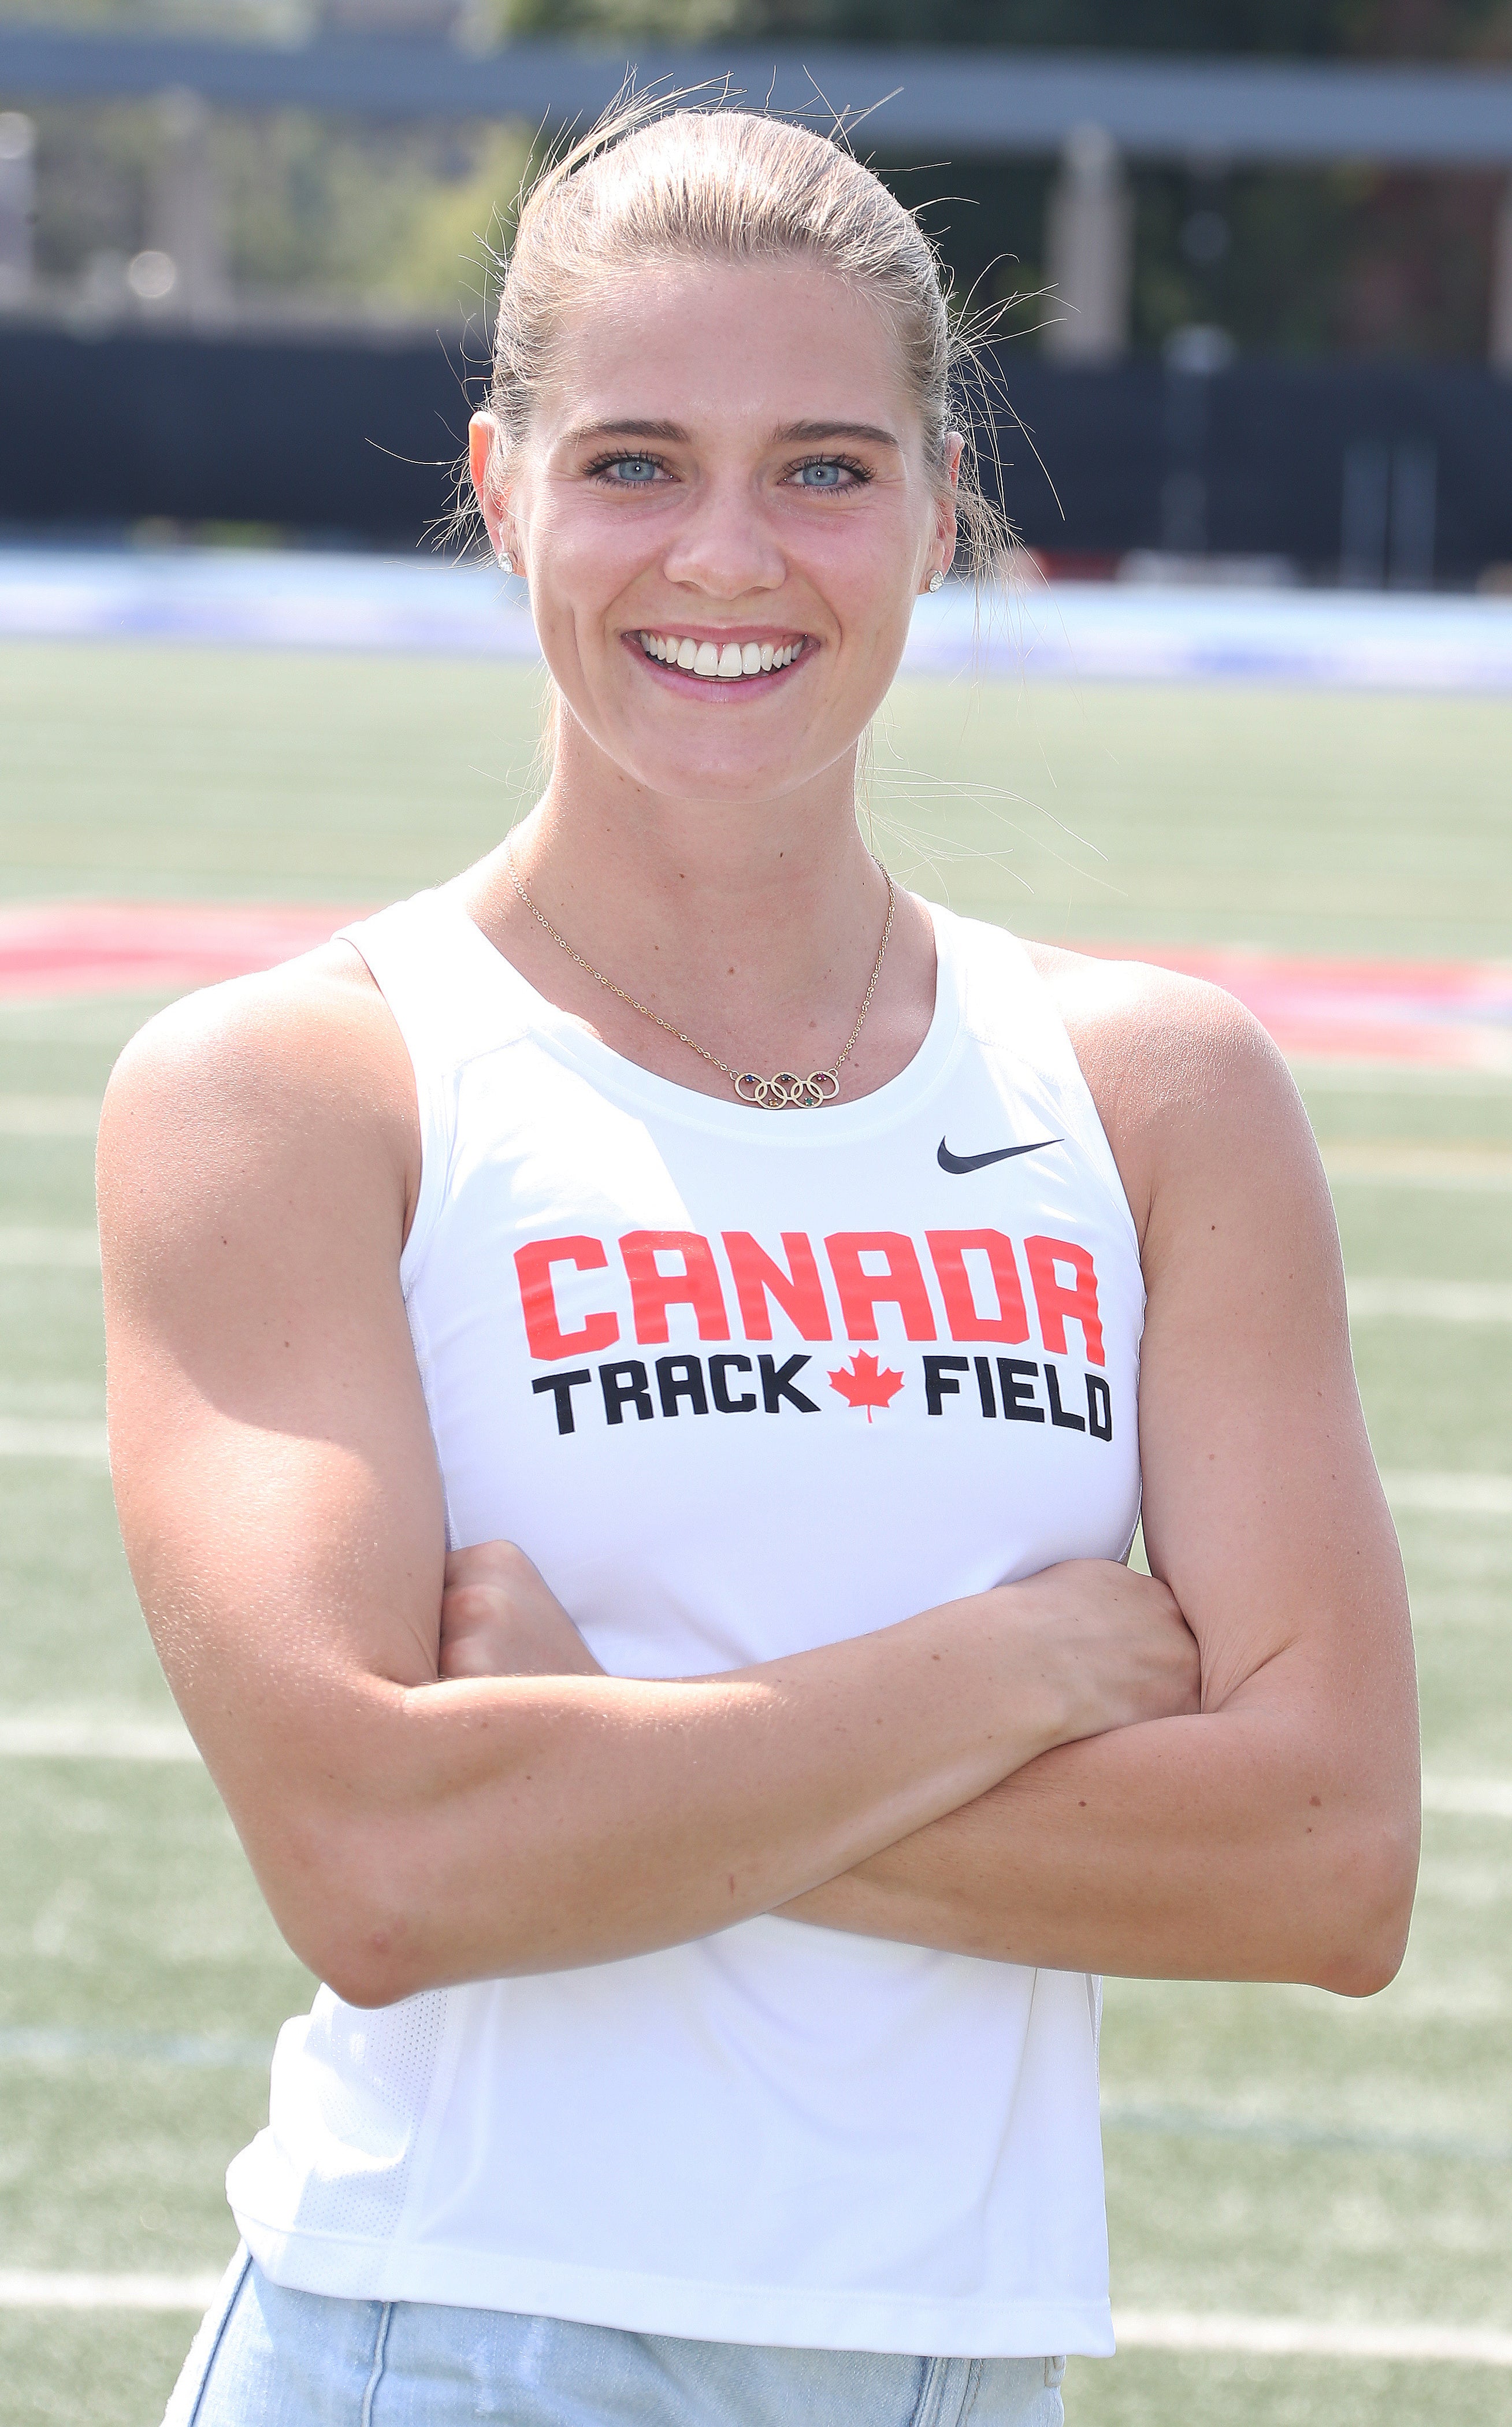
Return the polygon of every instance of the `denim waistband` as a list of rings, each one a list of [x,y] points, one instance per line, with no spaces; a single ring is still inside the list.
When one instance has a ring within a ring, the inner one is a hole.
[[[512,2427],[1061,2427],[1063,2359],[934,2357],[705,2342],[503,2311],[333,2298],[275,2286],[245,2253],[239,2251],[198,2335],[166,2414],[163,2427],[471,2427],[492,2420]]]

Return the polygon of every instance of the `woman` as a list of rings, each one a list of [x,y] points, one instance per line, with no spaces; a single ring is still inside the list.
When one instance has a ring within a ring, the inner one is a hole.
[[[285,969],[196,998],[144,1031],[114,1078],[101,1146],[116,1476],[134,1572],[170,1677],[287,1939],[328,1986],[279,2041],[268,2124],[229,2176],[244,2244],[170,2409],[181,2422],[886,2420],[1057,2420],[1064,2354],[1111,2350],[1097,2102],[1097,1974],[1107,1971],[1382,1986],[1400,1961],[1416,1859],[1413,1689],[1400,1570],[1356,1399],[1328,1197],[1297,1099],[1262,1034],[1211,989],[1019,943],[895,892],[856,832],[856,751],[898,666],[914,597],[992,530],[949,415],[951,344],[934,258],[906,213],[840,148],[758,116],[685,111],[604,129],[538,185],[520,220],[471,471],[494,548],[526,577],[557,700],[552,774],[534,815],[479,867]],[[1125,1569],[1142,1497],[1153,1581]]]

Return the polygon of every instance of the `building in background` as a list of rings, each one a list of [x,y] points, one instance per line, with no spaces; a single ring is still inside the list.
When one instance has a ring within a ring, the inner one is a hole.
[[[247,377],[282,344],[345,348],[373,394],[404,374],[452,417],[486,309],[489,268],[536,138],[601,106],[629,57],[645,75],[694,81],[730,64],[759,100],[778,61],[784,106],[877,107],[855,138],[939,243],[963,306],[996,314],[1008,393],[1051,450],[1069,518],[1061,531],[1021,461],[1005,468],[1015,510],[1042,547],[1095,560],[1273,555],[1360,582],[1459,579],[1512,553],[1500,410],[1512,368],[1512,0],[946,0],[928,14],[929,51],[902,0],[0,0],[0,345],[54,338],[52,379],[66,379],[64,339],[116,344],[160,382],[173,345],[175,393],[237,344]],[[394,531],[413,526],[415,495],[389,487]],[[345,528],[378,524],[327,484]],[[437,334],[454,351],[446,398],[435,376]],[[100,500],[103,515],[130,514],[125,492]],[[25,511],[13,476],[0,513]],[[1274,416],[1301,413],[1288,447]],[[143,406],[143,447],[163,424]]]

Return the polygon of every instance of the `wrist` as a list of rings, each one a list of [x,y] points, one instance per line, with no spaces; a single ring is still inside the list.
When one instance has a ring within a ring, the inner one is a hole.
[[[992,1588],[930,1613],[937,1622],[936,1639],[926,1648],[930,1661],[950,1661],[975,1751],[992,1768],[989,1785],[1082,1731],[1072,1668],[1058,1631],[1047,1624],[1043,1602],[1032,1578],[1022,1584]]]
[[[1040,1573],[995,1588],[980,1598],[987,1606],[987,1621],[998,1651],[1002,1680],[999,1697],[1006,1696],[1016,1731],[1031,1742],[1025,1761],[1088,1733],[1086,1664],[1064,1613],[1051,1607]]]

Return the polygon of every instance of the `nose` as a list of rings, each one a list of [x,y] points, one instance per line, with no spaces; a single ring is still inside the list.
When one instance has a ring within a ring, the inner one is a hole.
[[[662,563],[667,579],[693,588],[711,597],[726,601],[781,588],[786,578],[786,562],[757,500],[745,481],[734,477],[728,481],[709,480],[692,495]]]

